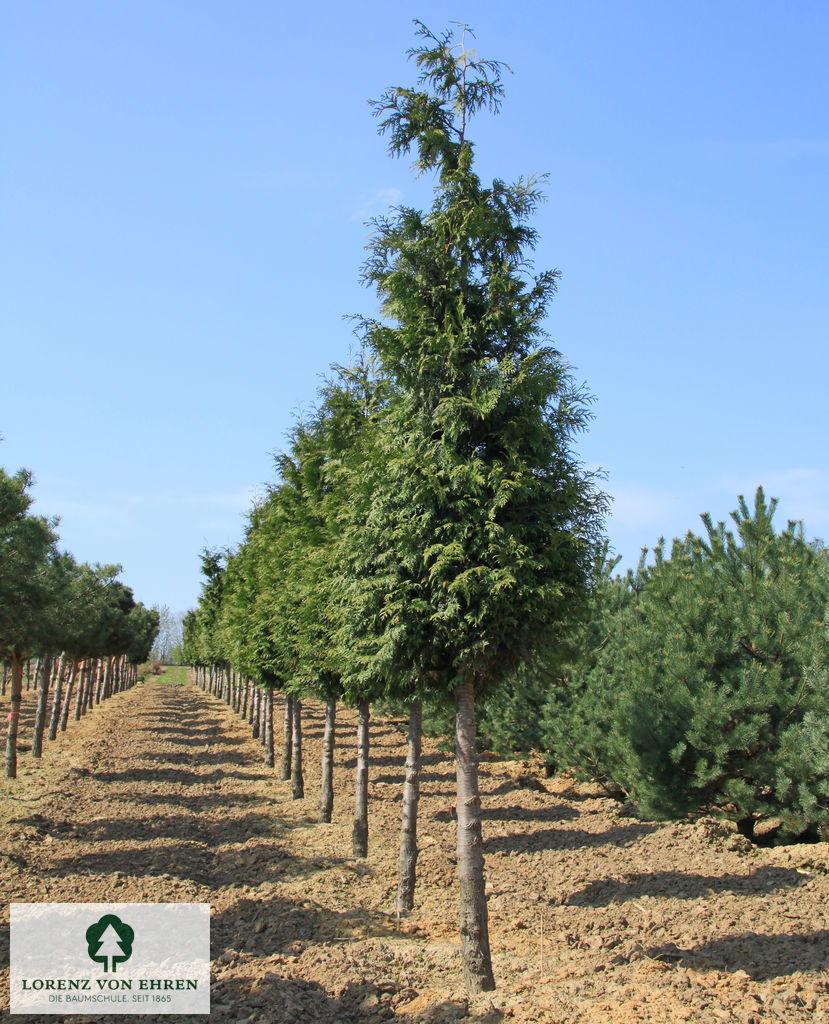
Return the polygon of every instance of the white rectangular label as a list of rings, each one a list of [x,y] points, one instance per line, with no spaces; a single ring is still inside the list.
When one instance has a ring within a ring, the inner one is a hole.
[[[10,903],[10,1013],[69,1014],[207,1014],[210,1010],[210,917],[208,904],[104,904]]]

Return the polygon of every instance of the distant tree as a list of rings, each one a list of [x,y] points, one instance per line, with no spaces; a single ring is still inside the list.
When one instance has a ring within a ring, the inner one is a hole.
[[[173,664],[174,651],[181,648],[184,613],[180,612],[173,613],[167,605],[154,605],[159,618],[159,627],[157,636],[152,648],[151,657],[163,664]]]
[[[50,638],[44,636],[48,611],[58,598],[54,565],[58,557],[55,528],[57,521],[31,515],[29,511],[33,499],[29,493],[31,474],[23,469],[13,476],[0,469],[0,660],[10,662],[12,676],[5,757],[7,777],[15,778],[17,773],[17,740],[22,693],[23,662]]]

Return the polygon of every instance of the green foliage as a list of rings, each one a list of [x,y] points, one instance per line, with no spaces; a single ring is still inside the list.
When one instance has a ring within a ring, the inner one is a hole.
[[[121,566],[78,564],[71,555],[57,551],[56,521],[29,514],[31,476],[25,469],[12,476],[0,468],[0,655],[3,659],[28,657],[33,652],[53,654],[62,650],[76,658],[125,654],[135,664],[145,659],[158,629],[158,616],[134,601],[132,591],[116,579]]]
[[[826,744],[827,711],[825,551],[807,543],[794,522],[778,535],[771,526],[776,501],[767,504],[762,489],[758,489],[752,511],[741,496],[738,510],[732,513],[737,533],[703,515],[706,534],[675,541],[669,559],[658,545],[655,564],[603,585],[596,599],[599,645],[591,648],[567,687],[553,687],[546,711],[548,744],[560,762],[630,795],[647,815],[672,816],[696,808],[717,808],[748,824],[760,816],[780,816],[783,834],[793,835],[825,825],[829,811],[829,748]]]
[[[31,515],[29,511],[32,501],[30,494],[31,474],[24,469],[12,476],[0,468],[0,656],[3,660],[13,657],[25,657],[50,639],[49,613],[54,609],[58,599],[61,573],[57,548],[56,521]]]
[[[495,109],[501,97],[501,64],[452,53],[451,32],[437,38],[420,24],[424,45],[412,51],[425,89],[389,89],[374,107],[394,155],[415,150],[419,170],[438,172],[433,205],[428,213],[403,207],[376,221],[363,278],[378,289],[384,320],[362,321],[365,344],[376,354],[381,374],[393,382],[372,457],[365,464],[363,493],[369,495],[348,534],[347,558],[355,583],[346,621],[361,654],[359,674],[377,693],[383,680],[399,693],[431,691],[448,698],[459,679],[471,680],[480,696],[495,689],[547,646],[563,619],[573,614],[586,588],[590,548],[605,504],[571,450],[574,437],[589,421],[588,398],[573,381],[559,353],[544,344],[543,320],[555,289],[556,272],[531,273],[529,257],[536,236],[528,221],[542,198],[534,180],[484,187],[473,170],[473,148],[466,135],[468,118],[481,107]]]

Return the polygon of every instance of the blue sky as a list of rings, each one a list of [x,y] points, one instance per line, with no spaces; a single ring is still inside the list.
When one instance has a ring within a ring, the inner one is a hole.
[[[595,397],[594,422],[578,446],[586,465],[604,468],[615,508],[607,532],[625,567],[635,563],[641,546],[697,528],[704,510],[721,520],[760,484],[780,499],[777,522],[802,517],[809,536],[829,537],[829,469],[827,465],[829,72],[825,58],[829,8],[824,2],[547,2],[385,3],[289,5],[258,1],[177,0],[34,2],[7,8],[0,56],[4,150],[0,173],[1,465],[35,472],[36,512],[61,516],[61,543],[83,561],[119,561],[139,600],[185,610],[198,600],[200,548],[237,544],[252,496],[273,478],[273,460],[298,409],[311,407],[321,373],[346,358],[352,338],[345,314],[376,312],[375,296],[358,283],[369,218],[397,202],[426,206],[431,185],[388,156],[366,102],[393,84],[412,84],[413,17],[439,30],[455,19],[474,26],[478,52],[511,65],[502,113],[473,122],[479,172],[485,178],[547,173],[547,202],[537,215],[537,268],[557,267],[563,277],[547,323],[551,338]]]

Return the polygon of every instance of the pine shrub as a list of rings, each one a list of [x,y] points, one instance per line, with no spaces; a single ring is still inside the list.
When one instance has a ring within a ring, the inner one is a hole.
[[[571,677],[551,689],[545,710],[545,740],[558,762],[633,799],[646,816],[669,817],[700,809],[724,811],[750,834],[757,819],[780,818],[779,837],[816,835],[829,820],[829,719],[826,658],[826,550],[806,542],[797,523],[776,534],[772,522],[775,507],[758,488],[752,512],[742,497],[734,514],[735,533],[703,516],[706,535],[676,540],[667,559],[660,541],[653,566],[641,565],[625,579],[604,580],[594,594],[595,610],[581,661],[572,667]]]

